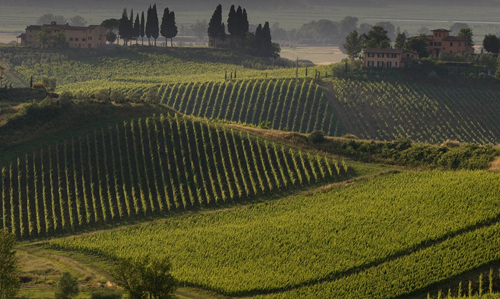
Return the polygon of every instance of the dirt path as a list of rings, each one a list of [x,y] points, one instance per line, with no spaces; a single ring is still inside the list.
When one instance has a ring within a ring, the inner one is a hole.
[[[359,133],[355,130],[354,126],[349,120],[346,116],[346,114],[336,98],[335,95],[332,84],[331,82],[327,82],[323,81],[320,85],[323,90],[325,95],[329,101],[332,105],[337,115],[346,131],[351,134],[357,135]]]
[[[7,71],[7,72],[19,81],[24,87],[28,88],[30,87],[29,83],[19,76],[16,72],[12,71],[8,70],[10,71]]]

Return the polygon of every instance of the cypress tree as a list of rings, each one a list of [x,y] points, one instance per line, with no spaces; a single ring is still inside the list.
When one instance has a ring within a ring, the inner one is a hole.
[[[131,12],[130,17],[127,24],[127,36],[129,41],[132,41],[134,37],[134,16],[133,9],[131,9]],[[132,45],[132,42],[130,42],[130,45]]]
[[[151,43],[150,41],[152,34],[152,28],[151,30],[152,24],[152,9],[151,4],[147,12],[147,21],[145,31],[145,33],[148,39],[148,44],[150,47]]]
[[[137,13],[134,26],[134,38],[136,38],[136,46],[138,43],[138,37],[140,36],[141,28],[139,17],[139,14]]]
[[[173,47],[173,38],[177,36],[178,32],[178,29],[176,25],[175,14],[172,10],[170,13],[170,17],[167,19],[169,20],[168,25],[168,33],[167,38],[170,38],[171,40],[171,47]]]
[[[272,52],[272,40],[269,21],[268,23],[267,21],[262,29],[261,36],[261,43],[260,47],[261,49],[262,55],[267,57],[271,56]]]
[[[243,16],[243,12],[241,6],[238,6],[238,8],[236,12],[236,33],[234,33],[238,36],[243,37],[247,33],[242,32],[244,31]]]
[[[156,47],[156,41],[159,36],[159,23],[157,11],[156,4],[153,5],[152,14],[152,22],[151,35],[154,39],[155,40],[155,44],[154,44]]]
[[[237,35],[238,29],[238,21],[236,17],[236,12],[235,7],[236,6],[232,5],[229,13],[227,23],[227,27],[229,34],[233,36]]]
[[[142,45],[144,44],[145,28],[145,18],[144,11],[142,12],[140,28],[140,33],[139,33],[141,37],[142,41]]]
[[[262,39],[262,29],[263,29],[261,24],[260,23],[256,29],[255,35],[255,39],[254,50],[256,55],[260,55],[261,51]]]
[[[221,33],[222,21],[222,5],[219,4],[214,12],[214,13],[209,23],[208,29],[207,32],[209,36],[210,37],[214,39],[214,48],[216,45],[215,39],[219,37],[220,37]]]
[[[170,16],[170,12],[168,7],[164,9],[164,12],[162,17],[162,21],[160,29],[160,32],[163,37],[165,37],[166,41],[166,47],[168,42],[168,36],[167,38],[168,32],[168,20]]]
[[[242,30],[244,37],[249,31],[249,24],[248,17],[246,9],[243,9],[242,24]]]
[[[127,10],[125,7],[122,14],[122,17],[119,22],[119,34],[123,40],[124,41],[124,45],[126,45],[127,39],[127,33],[128,21]]]
[[[219,36],[220,39],[223,40],[225,39],[226,35],[225,25],[223,22],[220,27]]]

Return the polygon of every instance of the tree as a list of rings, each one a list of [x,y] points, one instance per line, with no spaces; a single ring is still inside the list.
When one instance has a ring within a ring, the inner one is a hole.
[[[78,15],[75,16],[69,19],[69,21],[70,25],[74,26],[78,26],[82,27],[86,26],[87,22],[84,18]]]
[[[159,36],[159,22],[158,17],[156,4],[154,4],[152,10],[151,23],[152,21],[151,30],[151,36],[154,40],[154,44],[156,47],[156,42]]]
[[[129,26],[128,24],[129,22],[126,8],[124,8],[122,15],[122,17],[119,22],[119,34],[123,40],[125,46],[128,41],[129,37]]]
[[[196,23],[190,26],[190,30],[192,35],[196,36],[199,40],[203,40],[206,36],[206,30],[208,26],[208,24],[206,20],[201,20],[203,21],[197,20]]]
[[[244,38],[249,31],[249,24],[248,17],[246,9],[243,9],[243,11],[241,21],[241,34]]]
[[[50,24],[53,22],[55,22],[59,24],[63,24],[67,23],[67,21],[65,17],[61,15],[45,14],[38,18],[37,23],[39,25]]]
[[[106,34],[106,40],[110,43],[114,43],[117,39],[117,35],[112,31],[108,31]]]
[[[108,31],[112,31],[117,30],[120,24],[120,20],[111,18],[113,19],[108,19],[104,20],[101,24],[101,26],[105,27]]]
[[[43,77],[42,80],[42,82],[45,88],[48,92],[54,92],[56,88],[56,80],[55,78]]]
[[[394,47],[397,49],[403,49],[406,42],[407,38],[405,33],[399,33],[396,38]]]
[[[149,47],[151,45],[151,41],[150,40],[152,36],[152,9],[151,4],[147,12],[147,20],[145,29],[145,33],[148,39],[148,43]]]
[[[220,37],[222,29],[222,5],[219,4],[213,14],[209,23],[207,32],[209,36],[210,37],[214,39]],[[214,41],[214,46],[216,46],[215,42]]]
[[[271,57],[272,55],[272,39],[269,22],[265,22],[264,26],[262,27],[260,43],[262,43],[258,46],[260,47],[261,56],[266,57]]]
[[[359,20],[358,18],[350,16],[346,16],[345,18],[340,21],[339,27],[339,33],[343,36],[345,36],[357,30],[357,24]]]
[[[394,24],[388,21],[383,21],[385,22],[379,22],[375,24],[375,26],[379,26],[384,28],[387,32],[387,35],[390,41],[395,40],[396,34],[396,28]]]
[[[346,41],[344,45],[343,45],[349,58],[352,59],[358,58],[363,48],[363,36],[358,35],[358,31],[354,30],[346,37]]]
[[[492,34],[487,34],[489,35],[485,35],[485,37],[483,41],[483,47],[485,51],[492,53],[498,54],[500,51],[500,40],[497,36]]]
[[[243,16],[243,10],[241,6],[238,6],[237,10],[236,11],[236,27],[235,25],[236,32],[235,34],[240,37],[244,38],[246,34]]]
[[[427,50],[428,42],[427,36],[426,34],[422,34],[416,38],[412,38],[407,41],[404,46],[404,49],[408,51],[415,51],[419,53],[419,57],[426,57],[430,56]]]
[[[238,31],[238,21],[236,17],[236,10],[234,5],[232,5],[230,9],[230,11],[228,15],[227,25],[227,29],[230,35],[234,36],[237,35]]]
[[[14,247],[16,242],[16,237],[5,230],[0,230],[0,299],[5,299],[15,297],[20,289],[20,281],[18,275],[18,263],[17,259],[15,255]]]
[[[161,31],[161,35],[165,37],[166,39],[166,45],[164,46],[167,46],[168,40],[170,37],[171,41],[171,45],[173,48],[173,40],[172,42],[173,37],[177,36],[178,30],[178,29],[175,22],[175,15],[174,11],[170,12],[168,7],[164,9],[164,13],[162,18]]]
[[[388,36],[387,37],[387,32],[383,27],[375,25],[371,29],[366,37],[364,37],[366,40],[364,47],[367,48],[390,48],[390,40]]]
[[[70,273],[68,272],[64,272],[61,277],[56,286],[55,295],[55,299],[69,299],[79,294],[78,282],[76,278],[72,277]]]
[[[418,31],[417,29],[416,35],[420,35],[423,34],[427,35],[430,34],[431,31],[426,27],[424,26],[425,27],[420,27]]]
[[[373,26],[371,24],[365,23],[361,23],[363,24],[360,24],[358,32],[361,35],[367,35]]]
[[[58,32],[54,38],[53,36],[53,43],[55,47],[61,48],[66,46],[66,35],[64,30]]]
[[[137,13],[133,29],[134,33],[134,36],[133,36],[136,40],[136,44],[138,43],[138,39],[140,35],[141,27],[139,18],[139,14]]]
[[[47,26],[42,26],[40,31],[37,36],[37,40],[39,44],[40,44],[42,48],[46,46],[48,46],[49,42],[51,41],[53,37],[51,28]]]
[[[147,255],[146,257],[133,259],[129,258],[120,260],[115,268],[114,275],[118,285],[122,287],[128,292],[131,299],[140,299],[144,298],[159,299],[164,299],[175,298],[174,292],[177,288],[178,282],[170,273],[171,269],[171,265],[168,258],[151,259]]]
[[[468,24],[464,23],[455,23],[450,27],[451,35],[455,36],[459,33],[461,29],[464,29],[469,28]]]
[[[144,11],[143,11],[141,16],[140,33],[141,38],[142,42],[142,46],[144,44],[145,28],[145,18]]]
[[[474,46],[473,39],[473,32],[471,28],[463,28],[459,30],[458,37],[463,39],[466,40],[468,45],[470,46]]]

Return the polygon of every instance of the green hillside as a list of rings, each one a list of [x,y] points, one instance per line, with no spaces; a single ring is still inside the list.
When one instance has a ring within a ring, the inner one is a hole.
[[[496,115],[500,108],[500,91],[494,84],[490,87],[473,83],[469,86],[455,86],[446,81],[439,81],[443,84],[396,82],[392,80],[386,82],[380,81],[345,79],[335,79],[326,84],[332,95],[332,101],[346,131],[364,139],[393,140],[401,137],[423,142],[441,143],[447,140],[457,140],[463,142],[473,142],[482,144],[491,143],[496,144],[500,142],[500,119]]]
[[[321,181],[339,181],[346,177],[347,166],[319,155],[314,156],[273,143],[202,122],[178,117],[164,117],[134,120],[57,143],[17,158],[8,166],[2,169],[0,190],[2,199],[0,229],[6,227],[21,239],[52,235],[62,232],[71,232],[126,220],[143,218],[175,211],[217,206],[246,201],[250,199]]]
[[[500,175],[484,172],[408,172],[388,176],[352,186],[307,196],[299,195],[280,200],[227,211],[194,215],[190,217],[164,220],[147,225],[49,241],[49,247],[64,250],[72,250],[108,258],[135,256],[146,254],[171,256],[174,266],[174,275],[187,285],[194,285],[230,295],[267,294],[271,297],[293,298],[392,298],[424,290],[472,269],[500,259],[498,251],[500,233],[498,203]]]
[[[338,136],[344,132],[335,113],[323,93],[322,89],[311,79],[271,79],[269,80],[240,80],[228,82],[213,82],[174,84],[162,87],[159,92],[163,103],[180,112],[205,118],[218,119],[257,125],[269,122],[271,128],[307,133],[320,129],[330,136]]]

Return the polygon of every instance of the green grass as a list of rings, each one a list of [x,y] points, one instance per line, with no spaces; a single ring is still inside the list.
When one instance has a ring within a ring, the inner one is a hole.
[[[410,259],[416,255],[428,266],[417,269],[410,263],[412,271],[420,271],[420,276],[408,276],[413,285],[423,288],[488,261],[497,256],[486,249],[496,245],[494,236],[498,225],[475,230],[498,220],[498,193],[500,188],[498,175],[485,172],[409,172],[387,176],[348,187],[308,196],[297,195],[281,200],[226,211],[212,212],[155,222],[151,224],[49,241],[49,246],[56,249],[69,250],[111,258],[148,254],[171,256],[174,266],[173,274],[185,283],[232,295],[278,292],[310,285],[301,293],[289,293],[296,296],[307,294],[314,297],[316,284],[324,280],[325,285],[347,280],[353,275],[361,275],[366,271],[376,271],[380,267],[387,267],[400,260]],[[436,259],[419,253],[436,251],[444,256],[450,248],[454,249],[447,258],[451,258],[457,252],[466,257],[466,264],[457,259],[457,266],[434,274]],[[467,257],[472,252],[466,240],[480,236],[483,232],[494,237],[478,244],[477,256]],[[387,294],[404,294],[416,289],[405,289],[399,276],[386,281],[395,281],[394,291],[387,290]],[[356,287],[362,292],[368,292],[375,287],[367,282]],[[462,239],[453,248],[446,244]],[[376,272],[381,280],[387,278]],[[372,298],[386,298],[382,294]],[[331,297],[327,290],[324,297]]]

